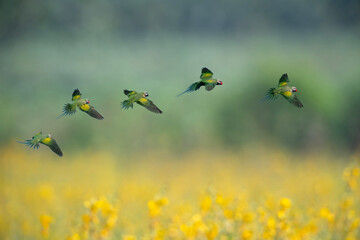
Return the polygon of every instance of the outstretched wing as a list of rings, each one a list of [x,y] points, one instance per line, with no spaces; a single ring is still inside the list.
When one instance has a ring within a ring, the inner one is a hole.
[[[299,108],[303,108],[303,104],[301,102],[294,93],[293,96],[294,97],[289,98],[288,101],[295,106]]]
[[[64,105],[63,112],[61,115],[57,117],[58,119],[64,116],[71,115],[75,114],[76,112],[76,105],[77,107],[76,103],[68,103]]]
[[[136,94],[138,92],[134,91],[126,90],[125,88],[124,93],[124,94],[128,96],[129,97]]]
[[[83,104],[83,105],[79,107],[81,111],[85,112],[92,117],[97,118],[95,119],[101,120],[105,118],[100,114],[100,113],[96,111],[94,107],[88,104]]]
[[[155,113],[162,113],[162,112],[152,101],[148,99],[143,97],[144,98],[140,98],[137,102],[139,105],[143,106],[149,110]]]
[[[203,79],[201,80],[210,78],[214,75],[213,74],[208,68],[204,67],[201,72],[200,79]]]
[[[212,79],[208,79],[210,80],[205,80],[203,81],[205,85],[205,89],[208,91],[210,91],[214,89],[216,85],[216,80]]]
[[[279,80],[279,82],[278,86],[281,87],[286,86],[289,81],[288,75],[286,73],[284,74],[283,74]]]
[[[80,98],[82,94],[80,93],[79,89],[75,89],[73,92],[72,97],[72,101],[78,100]]]
[[[188,89],[178,95],[179,96],[183,95],[185,93],[196,91],[202,86],[203,86],[206,84],[202,81],[198,81],[200,82],[196,82],[189,86]]]
[[[46,137],[41,140],[41,143],[47,146],[55,153],[62,158],[63,154],[59,146],[55,140],[56,139],[54,139],[50,137]]]
[[[281,93],[282,96],[292,104],[297,107],[300,108],[304,107],[303,106],[299,99],[297,97],[293,92],[289,91],[284,91],[286,92]]]

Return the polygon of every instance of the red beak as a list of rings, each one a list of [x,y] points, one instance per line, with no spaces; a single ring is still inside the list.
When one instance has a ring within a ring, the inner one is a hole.
[[[295,89],[295,92],[297,92],[297,89]]]
[[[223,85],[223,82],[220,82],[220,85]]]

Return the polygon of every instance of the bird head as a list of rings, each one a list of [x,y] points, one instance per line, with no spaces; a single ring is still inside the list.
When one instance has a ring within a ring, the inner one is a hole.
[[[221,80],[217,80],[217,85],[223,85],[223,82]]]
[[[88,104],[90,103],[89,99],[85,99],[87,105]]]
[[[47,137],[50,138],[51,138],[51,134],[48,134]]]
[[[42,131],[40,131],[40,132],[33,136],[32,139],[33,139],[37,136],[42,134]]]
[[[292,89],[292,92],[297,92],[297,88],[295,87],[290,88]]]
[[[144,92],[144,97],[148,97],[149,96],[148,92]]]

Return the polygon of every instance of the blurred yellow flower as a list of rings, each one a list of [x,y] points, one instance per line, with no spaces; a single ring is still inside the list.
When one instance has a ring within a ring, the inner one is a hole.
[[[360,219],[359,217],[357,218],[353,221],[352,222],[350,225],[349,230],[352,231],[353,231],[359,228],[360,224]]]
[[[241,236],[242,239],[247,240],[252,238],[253,234],[254,233],[250,230],[249,230],[245,229],[247,230],[242,231]]]
[[[48,237],[49,235],[49,229],[50,223],[54,222],[53,221],[53,218],[51,216],[44,214],[40,216],[40,221],[42,226],[42,230],[41,232],[43,236],[44,237]]]
[[[219,226],[215,223],[213,222],[209,224],[209,228],[206,232],[206,236],[208,240],[211,240],[216,238],[219,232]]]
[[[53,221],[53,217],[52,217],[48,215],[44,214],[40,216],[40,221],[42,226],[45,227],[49,227],[50,223],[54,222]]]
[[[250,212],[246,213],[245,212],[242,216],[242,221],[245,223],[249,223],[253,221],[255,217],[255,214],[254,214]]]
[[[226,209],[222,212],[224,212],[224,216],[229,219],[233,219],[234,217],[234,212],[233,211],[229,209]]]
[[[291,206],[291,200],[287,198],[282,198],[280,201],[280,203],[281,209],[286,210],[284,209],[289,209]]]
[[[122,239],[125,240],[136,240],[136,237],[133,235],[123,235]]]
[[[80,240],[81,238],[79,234],[76,233],[72,235],[67,238],[67,240]]]
[[[354,167],[351,171],[351,175],[356,178],[360,176],[360,167]]]
[[[274,218],[270,217],[267,221],[267,225],[266,226],[271,229],[275,229],[276,227],[276,220]]]
[[[335,217],[333,213],[332,214],[328,208],[323,208],[321,209],[320,210],[320,217],[325,219],[329,221],[329,222],[333,222]]]
[[[201,208],[202,211],[206,212],[211,208],[212,204],[212,199],[211,197],[207,195],[208,196],[206,196],[202,199],[200,204]]]

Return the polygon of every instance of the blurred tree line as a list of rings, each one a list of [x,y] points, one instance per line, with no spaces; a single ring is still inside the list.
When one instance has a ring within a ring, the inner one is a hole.
[[[88,31],[98,33],[114,32],[121,34],[130,34],[139,35],[153,33],[160,31],[188,33],[197,32],[201,34],[226,33],[245,34],[251,32],[255,32],[259,29],[287,29],[295,31],[303,30],[316,31],[320,29],[360,29],[360,0],[327,0],[313,1],[291,0],[287,1],[283,0],[244,0],[240,1],[232,0],[219,1],[215,0],[201,1],[185,0],[179,1],[149,0],[115,0],[101,1],[89,0],[85,2],[81,1],[64,0],[60,1],[52,0],[47,1],[39,0],[30,1],[26,0],[1,0],[0,5],[0,38],[4,40],[24,35],[45,31],[61,32],[67,34],[77,34]]]

